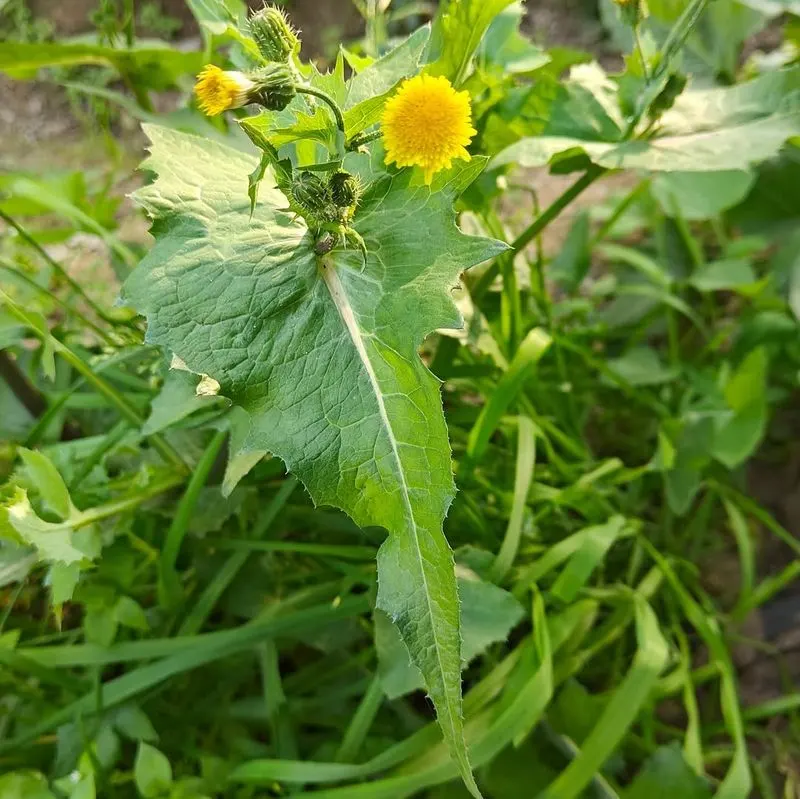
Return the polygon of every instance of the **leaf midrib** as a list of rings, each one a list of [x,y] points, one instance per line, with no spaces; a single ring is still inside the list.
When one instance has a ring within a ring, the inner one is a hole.
[[[448,720],[454,742],[459,740],[453,718],[453,712],[447,693],[444,667],[441,658],[441,647],[437,632],[423,560],[418,541],[418,532],[397,442],[386,408],[381,387],[365,347],[362,333],[351,304],[339,277],[334,263],[329,259],[322,259],[320,263],[320,272],[335,306],[357,352],[369,379],[377,403],[382,424],[389,439],[394,459],[397,467],[405,511],[413,534],[415,544],[414,548],[423,582],[425,598],[435,644],[437,662],[443,683],[445,704],[448,712]]]

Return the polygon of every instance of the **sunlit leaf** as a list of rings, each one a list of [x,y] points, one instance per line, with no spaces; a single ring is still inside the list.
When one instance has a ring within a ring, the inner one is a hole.
[[[342,507],[360,524],[385,526],[390,535],[378,554],[378,605],[398,626],[436,706],[445,737],[469,780],[461,722],[459,616],[452,556],[440,526],[454,493],[448,443],[437,382],[420,361],[415,351],[429,330],[460,324],[449,292],[462,270],[501,251],[499,243],[463,235],[453,223],[452,198],[479,173],[483,163],[477,159],[436,181],[432,188],[412,185],[409,171],[392,178],[369,170],[366,156],[354,158],[369,185],[354,224],[369,248],[366,268],[357,252],[336,250],[321,259],[314,254],[312,238],[304,224],[285,213],[286,199],[277,189],[263,186],[251,219],[246,185],[257,160],[204,140],[165,129],[148,128],[153,144],[147,166],[158,179],[138,193],[138,200],[154,218],[155,246],[124,286],[124,297],[148,317],[148,339],[173,351],[192,370],[218,380],[221,392],[250,415],[250,428],[242,451],[266,450],[278,456],[300,477],[317,503]],[[436,253],[427,243],[437,240]]]

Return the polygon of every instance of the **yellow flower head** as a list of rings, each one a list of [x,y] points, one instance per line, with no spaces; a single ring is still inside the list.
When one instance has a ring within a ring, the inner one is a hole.
[[[430,184],[435,173],[450,166],[454,158],[469,160],[470,156],[466,149],[476,132],[471,123],[471,107],[468,92],[457,92],[445,77],[435,77],[422,74],[405,81],[394,96],[387,101],[381,122],[386,153],[386,164],[395,163],[398,167],[419,166],[424,170],[425,184]]]
[[[255,84],[243,73],[236,71],[224,71],[215,65],[206,65],[197,78],[195,91],[201,110],[209,116],[216,116],[227,110],[241,107],[249,102],[249,95]]]

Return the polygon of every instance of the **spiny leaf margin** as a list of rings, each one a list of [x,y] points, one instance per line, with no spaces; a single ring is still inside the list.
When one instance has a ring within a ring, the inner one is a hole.
[[[136,199],[154,219],[155,246],[124,285],[124,298],[149,318],[147,339],[177,354],[192,371],[209,375],[220,383],[222,394],[249,413],[251,426],[242,450],[269,450],[304,482],[315,502],[340,507],[360,525],[381,525],[391,532],[378,555],[378,604],[397,624],[435,704],[444,735],[472,793],[479,795],[468,766],[461,715],[459,614],[452,554],[442,533],[442,522],[455,493],[438,381],[421,362],[416,350],[429,331],[461,324],[450,293],[463,269],[498,254],[506,245],[461,233],[455,224],[452,201],[483,169],[485,158],[458,166],[426,188],[411,170],[389,175],[363,155],[351,155],[347,165],[369,184],[354,224],[371,253],[364,269],[358,253],[337,250],[318,260],[309,231],[285,212],[286,198],[265,179],[251,220],[246,185],[257,160],[209,140],[148,125],[152,148],[144,167],[156,173],[156,181],[137,192]]]

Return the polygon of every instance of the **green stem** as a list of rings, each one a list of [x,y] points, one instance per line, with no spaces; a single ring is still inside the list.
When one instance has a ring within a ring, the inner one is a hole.
[[[146,501],[154,497],[165,493],[183,482],[184,476],[174,475],[141,490],[138,494],[93,508],[81,514],[73,527],[77,529],[137,507]]]
[[[299,85],[295,88],[297,92],[314,96],[320,99],[327,104],[333,113],[338,128],[344,135],[345,129],[345,125],[343,115],[339,106],[333,98],[325,92],[319,89],[305,85]]]
[[[182,542],[188,530],[188,527],[201,491],[205,484],[212,467],[227,435],[227,429],[217,432],[209,443],[195,468],[184,494],[177,508],[171,524],[168,530],[162,550],[160,566],[162,582],[162,586],[167,592],[167,597],[177,581],[175,567]]]
[[[103,330],[91,320],[81,312],[62,299],[54,292],[49,291],[38,284],[20,270],[15,267],[4,259],[0,258],[0,269],[4,270],[12,274],[16,279],[20,280],[39,294],[48,298],[53,301],[61,307],[70,315],[74,316],[82,322],[95,333],[98,337],[108,345],[115,346],[116,342]]]
[[[130,429],[130,426],[127,420],[122,419],[110,430],[99,444],[82,463],[79,469],[69,484],[71,490],[75,490],[85,478],[89,475],[96,465],[100,463],[104,456],[123,439]]]
[[[46,330],[41,330],[36,321],[30,318],[25,311],[4,292],[0,291],[0,295],[5,299],[6,306],[11,313],[44,340],[47,339],[55,351],[80,374],[119,411],[121,415],[137,428],[141,428],[144,421],[136,408],[112,386],[101,378],[75,353]],[[173,447],[156,433],[148,438],[164,459],[177,467],[181,473],[187,472],[187,465]]]
[[[113,322],[113,320],[107,318],[102,310],[86,293],[83,289],[56,260],[52,258],[36,239],[21,226],[10,216],[0,209],[0,219],[15,229],[19,236],[30,246],[37,251],[42,258],[69,284],[72,289],[78,293],[95,313],[104,321]]]
[[[596,246],[606,237],[632,204],[650,187],[650,178],[646,178],[631,190],[618,204],[607,220],[601,224],[590,243],[590,250]]]
[[[644,77],[647,84],[649,84],[651,79],[648,66],[645,57],[644,49],[642,44],[639,24],[637,23],[633,28],[633,33],[635,44],[641,63]]]
[[[55,395],[48,407],[29,432],[25,440],[25,446],[31,448],[36,445],[67,401],[80,389],[85,385],[85,378],[79,377],[69,388],[59,395]],[[96,367],[95,374],[100,374],[107,369],[125,362],[130,359],[141,355],[141,349],[137,348],[128,350],[118,355],[113,356]]]
[[[379,129],[368,133],[363,133],[352,138],[346,145],[346,150],[351,151],[355,151],[360,147],[372,141],[376,140],[382,136],[382,130]]]
[[[334,757],[335,762],[346,763],[354,761],[384,700],[383,686],[380,677],[376,675],[370,683],[346,731],[340,746]]]
[[[501,261],[512,258],[532,241],[576,198],[602,175],[608,170],[593,163],[581,177],[536,218],[511,244],[511,250],[497,258],[475,283],[471,290],[473,301],[477,302],[482,298],[501,269]]]

